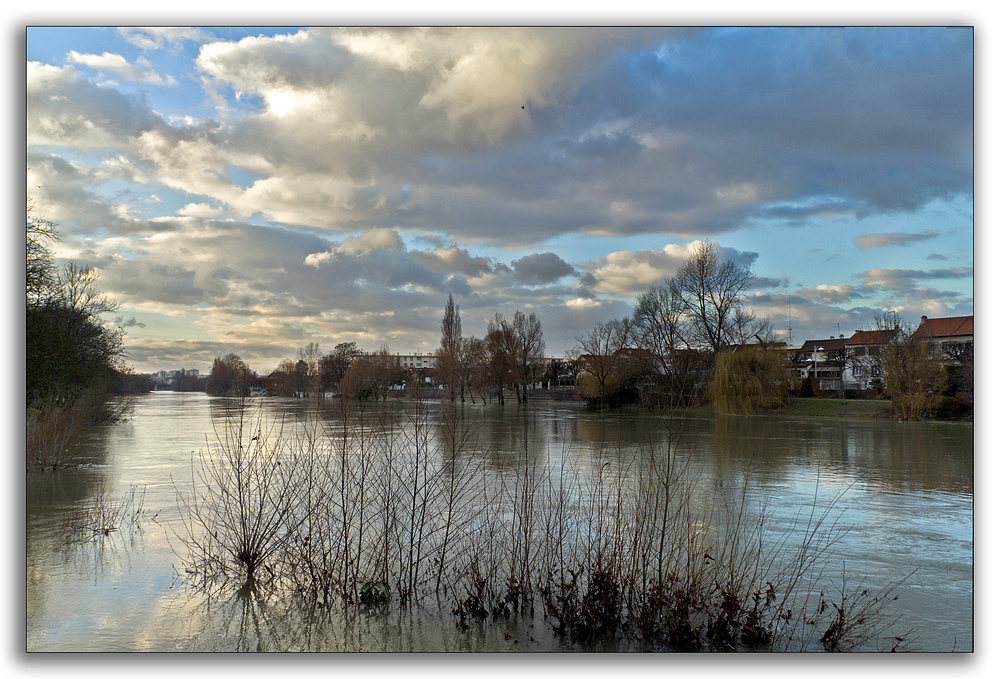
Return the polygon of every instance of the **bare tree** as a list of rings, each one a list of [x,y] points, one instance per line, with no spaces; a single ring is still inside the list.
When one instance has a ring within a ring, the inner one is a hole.
[[[683,300],[667,285],[653,287],[638,297],[635,303],[632,320],[632,334],[634,343],[640,348],[649,351],[668,390],[671,402],[678,405],[684,405],[688,403],[692,386],[691,376],[696,366],[692,358],[695,354],[686,338],[690,333],[690,320],[685,316]]]
[[[720,259],[715,243],[705,242],[699,244],[674,277],[668,280],[669,289],[690,325],[688,344],[710,348],[716,355],[723,347],[745,344],[756,335],[766,334],[769,322],[756,320],[752,311],[746,307],[746,294],[755,279],[751,268],[732,261]]]
[[[405,378],[398,356],[392,354],[384,343],[377,352],[364,355],[352,362],[341,382],[341,391],[359,400],[365,400],[370,398],[374,400],[387,400],[389,388],[404,382]]]
[[[336,345],[333,351],[320,359],[320,385],[322,390],[332,389],[340,383],[350,367],[352,362],[361,353],[355,342],[344,342]]]
[[[947,378],[946,373],[926,342],[913,336],[914,327],[900,321],[894,312],[883,312],[876,315],[873,323],[874,329],[884,334],[885,341],[877,346],[875,356],[886,394],[891,398],[894,417],[901,420],[914,420],[929,416],[946,385]]]
[[[534,313],[526,317],[519,309],[514,316],[512,324],[514,340],[516,365],[515,369],[516,381],[519,385],[518,398],[519,403],[527,403],[528,393],[528,385],[534,381],[534,377],[539,365],[539,361],[544,357],[545,344],[541,324]]]
[[[40,217],[37,213],[33,200],[27,198],[26,230],[26,284],[27,300],[29,305],[38,305],[46,298],[56,279],[56,273],[49,244],[61,240],[53,223]]]
[[[309,386],[313,391],[319,393],[322,391],[320,385],[320,361],[322,357],[322,352],[318,343],[311,342],[304,347],[299,348],[298,353],[298,358],[306,363]]]
[[[99,275],[97,271],[89,267],[82,267],[70,261],[56,277],[56,284],[60,300],[66,307],[78,310],[95,320],[102,314],[116,312],[119,307],[98,290],[96,285]]]
[[[458,376],[460,387],[460,399],[464,403],[467,390],[474,405],[475,403],[474,387],[482,381],[480,375],[485,357],[485,345],[482,339],[472,337],[463,339],[458,364]]]
[[[511,380],[511,375],[516,366],[516,344],[515,335],[510,323],[498,312],[494,318],[488,322],[486,335],[484,341],[484,368],[487,381],[495,391],[498,401],[502,406],[505,402],[504,388]]]
[[[592,376],[597,383],[599,400],[602,405],[607,405],[608,394],[615,376],[627,358],[622,350],[628,346],[632,328],[631,319],[624,318],[598,323],[588,334],[577,338],[577,346],[580,356],[580,363],[582,371]]]

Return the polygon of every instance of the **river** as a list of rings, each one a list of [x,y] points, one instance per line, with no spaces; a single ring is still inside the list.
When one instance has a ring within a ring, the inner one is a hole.
[[[318,613],[289,597],[265,601],[200,591],[185,579],[179,494],[190,485],[199,454],[209,450],[222,420],[224,400],[197,393],[156,392],[138,397],[131,417],[125,422],[96,428],[71,451],[78,466],[53,472],[28,472],[26,479],[26,648],[30,651],[140,651],[327,650],[434,651],[566,650],[574,647],[544,631],[538,618],[529,628],[457,630],[453,616],[425,611],[365,613],[343,609]],[[529,451],[532,464],[594,473],[605,467],[610,451],[636,450],[675,434],[677,449],[702,488],[746,488],[755,503],[766,506],[770,531],[794,530],[805,509],[836,500],[837,525],[849,529],[831,549],[832,576],[844,572],[856,584],[878,590],[901,580],[892,609],[899,618],[892,630],[911,631],[910,650],[971,652],[973,645],[973,427],[965,424],[784,417],[691,417],[681,427],[645,413],[595,413],[578,403],[537,399],[526,408],[467,403],[462,410],[496,475],[523,462],[510,451]],[[336,407],[302,399],[264,399],[258,401],[268,419],[336,418]],[[108,534],[89,532],[84,516],[102,499],[106,508],[129,499],[140,518],[135,526],[123,520]],[[432,419],[449,405],[423,402]]]

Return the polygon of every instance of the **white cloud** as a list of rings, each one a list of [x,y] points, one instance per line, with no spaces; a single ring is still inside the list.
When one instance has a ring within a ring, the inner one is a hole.
[[[473,277],[482,275],[490,271],[492,267],[489,259],[482,257],[473,257],[469,251],[454,245],[447,247],[438,244],[433,250],[417,251],[413,253],[415,258],[433,271],[440,271],[457,272]]]
[[[889,232],[874,234],[866,234],[859,236],[854,239],[854,245],[862,250],[894,246],[905,246],[911,243],[925,240],[937,237],[938,234],[928,230],[921,233]]]
[[[594,292],[619,296],[634,296],[646,291],[653,285],[661,284],[666,278],[673,276],[684,262],[703,242],[698,240],[683,244],[666,244],[661,251],[650,250],[622,251],[606,254],[590,272],[597,280],[593,287]],[[718,250],[721,257],[735,260],[742,265],[751,265],[757,257],[756,253],[739,252],[731,248],[719,247]]]
[[[571,309],[589,309],[601,307],[601,301],[591,298],[575,298],[570,300],[566,301],[565,305]]]
[[[351,236],[333,247],[327,252],[310,254],[305,259],[306,264],[316,268],[342,255],[353,256],[368,254],[378,250],[402,251],[405,247],[401,238],[397,232],[391,229],[377,228],[369,231],[360,236]]]
[[[219,216],[223,211],[219,208],[211,206],[205,203],[188,203],[176,213],[181,216],[205,218],[213,218]]]
[[[67,55],[67,60],[73,63],[81,64],[100,71],[113,73],[133,81],[159,85],[177,85],[176,80],[170,75],[164,77],[155,70],[148,60],[141,58],[133,65],[120,55],[105,52],[100,55],[92,54],[82,54],[71,50]]]
[[[811,289],[801,289],[798,294],[809,299],[820,301],[829,304],[846,301],[855,296],[856,296],[853,286],[845,284],[820,284]]]
[[[209,34],[202,29],[194,27],[125,27],[117,29],[126,41],[145,50],[155,50],[173,46],[186,41],[204,41],[209,39]]]

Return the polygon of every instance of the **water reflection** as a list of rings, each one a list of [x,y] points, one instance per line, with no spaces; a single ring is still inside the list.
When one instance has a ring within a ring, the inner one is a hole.
[[[899,603],[920,633],[924,650],[971,649],[973,440],[972,426],[760,417],[693,417],[681,423],[640,413],[593,413],[576,404],[535,401],[528,407],[423,402],[433,424],[421,432],[439,461],[481,464],[503,477],[518,468],[568,470],[582,477],[631,469],[636,455],[663,453],[673,436],[691,472],[710,488],[737,489],[745,481],[767,496],[778,527],[788,525],[817,491],[826,498],[847,492],[845,522],[856,529],[839,547],[838,558],[874,581],[889,583],[914,568],[920,569],[904,590]],[[311,609],[298,599],[270,599],[261,595],[205,597],[178,584],[170,537],[177,524],[175,483],[190,482],[192,455],[205,450],[232,403],[198,394],[160,393],[141,399],[132,422],[95,429],[77,450],[89,467],[28,475],[26,482],[28,649],[36,650],[515,650],[559,648],[539,620],[456,633],[453,619],[416,612]],[[74,544],[66,540],[64,526],[104,489],[120,494],[135,486],[146,488],[146,509],[158,518],[140,535]],[[266,414],[294,430],[316,416],[334,430],[345,422],[339,403],[289,399],[263,399]],[[402,439],[415,436],[414,404],[404,401],[368,407],[369,423],[388,416]]]

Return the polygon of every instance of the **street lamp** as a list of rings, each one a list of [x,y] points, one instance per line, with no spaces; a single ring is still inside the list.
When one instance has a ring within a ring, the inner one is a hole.
[[[814,383],[816,383],[816,387],[818,390],[818,352],[823,351],[823,347],[819,346],[814,346],[813,355],[813,359]]]

